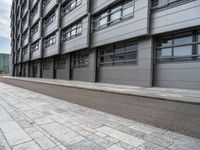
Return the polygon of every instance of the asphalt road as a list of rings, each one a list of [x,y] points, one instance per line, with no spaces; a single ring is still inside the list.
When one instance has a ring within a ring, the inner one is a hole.
[[[26,81],[21,81],[17,80],[0,78],[0,82],[6,83],[12,85],[33,91],[40,93],[60,99],[102,111],[120,116],[140,122],[144,123],[158,127],[175,132],[198,138],[200,138],[200,105],[169,101],[141,97],[109,93],[82,89],[59,86],[47,84],[38,83]]]

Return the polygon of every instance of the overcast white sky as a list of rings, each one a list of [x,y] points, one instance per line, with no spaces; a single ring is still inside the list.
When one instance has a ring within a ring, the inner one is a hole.
[[[12,0],[0,0],[0,53],[10,53],[11,49],[10,51],[10,11]]]

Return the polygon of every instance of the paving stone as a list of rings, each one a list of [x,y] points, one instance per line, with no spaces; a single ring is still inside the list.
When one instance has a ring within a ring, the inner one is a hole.
[[[125,149],[117,145],[113,145],[109,147],[108,146],[107,150],[125,150]]]
[[[31,127],[32,126],[28,121],[24,120],[19,120],[17,121],[21,127],[25,129]]]
[[[163,131],[165,130],[154,127],[142,124],[138,123],[136,124],[132,124],[134,125],[130,126],[130,128],[144,133],[147,134],[151,134],[155,132],[159,132],[163,133]]]
[[[173,142],[162,138],[150,135],[146,134],[148,135],[145,135],[144,139],[149,142],[156,144],[163,147],[168,147],[172,145],[173,143]]]
[[[47,150],[61,150],[57,145],[56,147],[50,148]]]
[[[25,131],[29,134],[31,138],[35,138],[43,136],[43,133],[37,130],[36,128],[33,127],[25,129]]]
[[[69,149],[70,150],[106,150],[104,148],[90,141],[86,140],[79,142],[68,147]]]
[[[47,149],[57,146],[55,144],[46,137],[45,136],[41,136],[43,137],[35,138],[36,143],[41,147],[43,148],[41,149]]]
[[[48,117],[44,117],[44,118],[35,119],[34,122],[38,125],[42,125],[50,123],[53,123],[54,121]]]
[[[120,131],[104,126],[104,127],[99,128],[96,130],[112,137],[117,139],[125,143],[129,144],[134,147],[136,147],[144,143],[145,143],[145,141],[136,137],[130,135]]]
[[[167,150],[164,148],[149,142],[148,142],[144,144],[143,144],[140,146],[134,149],[135,150]]]
[[[82,140],[84,140],[84,138],[73,131],[57,123],[50,123],[52,124],[48,124],[41,126],[44,130],[50,134],[63,144],[66,146],[76,143]]]
[[[4,135],[3,134],[3,133],[0,128],[0,150],[11,150],[11,149],[6,140]]]
[[[113,143],[99,136],[95,135],[92,135],[87,138],[89,139],[95,143],[101,145],[102,147],[106,147],[105,148],[110,146],[114,144]]]
[[[99,136],[104,138],[105,136],[106,138],[106,135],[100,132],[96,132],[95,134]]]
[[[115,144],[125,149],[126,150],[130,150],[131,149],[132,150],[133,148],[134,147],[130,145],[123,142],[119,142]]]
[[[24,143],[13,147],[13,150],[41,150],[41,148],[33,141],[29,141],[31,142]]]

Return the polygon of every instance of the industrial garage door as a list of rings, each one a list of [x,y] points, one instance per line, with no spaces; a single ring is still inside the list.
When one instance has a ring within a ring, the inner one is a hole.
[[[156,43],[156,53],[154,69],[154,85],[160,87],[183,88],[196,89],[200,89],[200,35],[199,31],[194,31],[192,32],[183,33],[179,34],[176,34],[158,38]]]

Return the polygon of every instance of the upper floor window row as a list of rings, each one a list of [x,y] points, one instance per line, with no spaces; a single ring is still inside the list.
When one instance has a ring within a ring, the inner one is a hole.
[[[39,41],[36,42],[31,45],[31,53],[35,52],[35,51],[39,50]]]
[[[81,5],[82,0],[72,0],[66,3],[62,6],[61,13],[62,17],[68,14],[72,11],[77,7],[80,5]]]
[[[25,11],[27,6],[27,0],[25,0],[25,1],[22,6],[22,15]]]
[[[73,25],[68,28],[64,29],[62,35],[62,40],[64,41],[69,40],[75,37],[77,37],[77,36],[82,34],[82,22],[79,22]]]
[[[25,17],[22,21],[22,26],[23,28],[26,23],[27,23],[28,17],[27,13]]]
[[[49,4],[51,0],[43,0],[42,2],[42,6],[43,8]]]
[[[200,58],[200,32],[194,31],[195,32],[190,32],[181,34],[171,35],[164,37],[162,37],[157,40],[157,44],[156,49],[157,53],[156,58],[157,62],[181,61],[192,60],[196,60]]]
[[[36,23],[33,27],[32,29],[31,27],[31,35],[33,35],[37,32],[38,32],[39,27],[39,23]]]
[[[93,30],[96,30],[104,28],[108,26],[132,17],[134,16],[134,10],[135,0],[126,0],[122,2],[115,6],[110,8],[103,12],[95,16],[94,15],[93,22]]]
[[[23,56],[28,54],[28,46],[26,46],[26,47],[22,49],[22,54]]]
[[[52,13],[52,14],[45,19],[44,20],[44,28],[51,24],[51,23],[55,21],[56,17],[55,12]]]
[[[32,18],[37,14],[38,10],[38,3],[33,9],[30,14],[31,18]]]
[[[184,0],[152,0],[153,9],[154,8],[161,8],[176,2],[186,1]]]
[[[48,37],[44,39],[44,48],[49,47],[56,44],[56,34],[55,33],[53,34]]]
[[[23,41],[27,38],[28,34],[28,30],[23,34],[22,35],[22,41]]]

